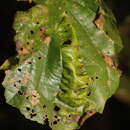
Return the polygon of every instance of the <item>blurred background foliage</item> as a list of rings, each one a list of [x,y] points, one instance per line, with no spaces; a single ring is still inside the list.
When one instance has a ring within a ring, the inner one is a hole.
[[[119,56],[119,67],[122,71],[121,81],[120,83],[120,87],[115,95],[107,101],[105,109],[103,114],[96,114],[85,122],[83,126],[82,126],[80,130],[130,130],[130,124],[129,126],[130,118],[130,9],[129,0],[122,1],[120,0],[104,0],[111,9],[112,9],[115,16],[117,20],[117,25],[118,27],[123,41],[124,47]],[[15,54],[16,54],[15,48],[15,44],[13,40],[15,33],[15,32],[12,27],[12,26],[16,11],[25,11],[32,7],[34,3],[31,4],[27,2],[16,2],[16,0],[3,0],[0,4],[0,66],[4,61],[4,60]],[[3,130],[7,130],[11,129],[16,130],[50,130],[50,128],[46,126],[43,126],[34,122],[28,120],[24,118],[24,116],[20,114],[20,112],[16,109],[10,106],[5,103],[4,93],[4,89],[1,84],[0,87],[0,129]],[[0,70],[0,84],[3,80],[4,76],[4,72]]]

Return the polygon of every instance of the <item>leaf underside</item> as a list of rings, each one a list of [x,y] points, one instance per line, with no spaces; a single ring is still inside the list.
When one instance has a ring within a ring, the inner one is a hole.
[[[19,109],[24,116],[29,119],[42,124],[48,124],[54,130],[73,130],[79,127],[83,120],[84,120],[82,115],[86,114],[90,115],[90,113],[98,112],[102,113],[106,100],[115,92],[118,87],[120,75],[120,72],[117,68],[116,57],[122,47],[121,41],[116,26],[115,27],[116,22],[111,12],[101,0],[78,0],[78,2],[75,0],[35,0],[36,5],[27,11],[23,12],[17,12],[13,26],[16,31],[15,42],[18,55],[8,60],[0,67],[5,69],[6,76],[2,85],[5,87],[5,97],[7,103]]]

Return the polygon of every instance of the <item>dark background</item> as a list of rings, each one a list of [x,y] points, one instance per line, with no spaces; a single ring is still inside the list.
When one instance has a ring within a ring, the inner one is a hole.
[[[122,102],[118,100],[113,96],[113,97],[108,100],[103,114],[97,114],[92,117],[86,121],[80,130],[130,130],[130,105],[123,103]],[[13,40],[15,33],[15,32],[12,27],[13,22],[16,11],[24,11],[32,7],[35,4],[30,4],[26,2],[16,2],[16,0],[3,0],[0,4],[0,66],[4,61],[4,60],[15,54],[16,54],[15,48],[15,44]],[[24,116],[20,114],[20,112],[16,109],[5,103],[4,94],[4,88],[0,86],[0,130],[7,130],[11,129],[16,130],[47,130],[51,129],[46,126],[43,126],[34,122],[28,120],[24,118]],[[120,1],[118,0],[105,0],[110,8],[112,8],[112,9],[117,20],[119,26],[122,24],[126,17],[130,15],[130,9],[129,0]],[[123,71],[123,74],[127,73],[129,75],[128,71],[129,72],[130,68],[124,63],[120,60],[120,67]],[[3,81],[4,77],[4,72],[0,70],[0,83]],[[124,46],[125,49],[128,46]]]

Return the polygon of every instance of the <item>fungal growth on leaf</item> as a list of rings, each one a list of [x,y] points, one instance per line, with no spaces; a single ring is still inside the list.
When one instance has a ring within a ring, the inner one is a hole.
[[[15,39],[17,55],[12,59],[18,59],[14,64],[8,59],[0,68],[5,70],[6,74],[3,84],[5,88],[5,97],[7,103],[19,109],[22,114],[28,119],[35,121],[39,123],[49,125],[54,130],[72,130],[79,129],[82,124],[91,116],[97,112],[102,113],[107,99],[114,94],[119,84],[120,72],[117,67],[119,66],[113,57],[117,58],[122,46],[119,34],[115,24],[116,24],[115,18],[102,0],[80,0],[76,1],[72,0],[34,0],[35,4],[32,8],[26,11],[18,11],[16,15],[13,27],[16,32]],[[25,0],[31,2],[33,0]]]

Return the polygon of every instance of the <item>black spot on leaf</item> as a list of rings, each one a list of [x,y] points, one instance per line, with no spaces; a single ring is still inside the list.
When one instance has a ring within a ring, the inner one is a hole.
[[[58,123],[60,120],[61,119],[57,119]]]
[[[18,71],[21,72],[21,70],[22,69],[18,68]]]
[[[56,116],[55,114],[55,118],[59,118]]]
[[[90,92],[86,95],[89,96],[91,95],[91,92]]]
[[[48,126],[49,125],[49,121],[47,117],[44,121],[44,123]]]
[[[63,45],[68,44],[66,45],[71,45],[72,41],[70,40],[68,40],[64,42]]]
[[[46,105],[43,105],[43,108],[46,108]]]
[[[32,34],[34,34],[34,31],[32,30],[29,32]]]
[[[108,35],[108,32],[106,30],[106,35]]]
[[[33,114],[35,112],[33,108],[32,111]]]
[[[27,109],[25,110],[30,111],[30,108],[28,107],[25,108]]]
[[[39,61],[41,58],[42,57],[38,57]]]
[[[57,123],[57,121],[53,121],[53,124],[56,125]]]
[[[19,91],[18,92],[19,95],[23,95],[23,92]]]
[[[54,110],[58,112],[59,110],[60,112],[60,107],[56,106],[55,105]]]
[[[23,51],[23,48],[20,48],[21,51]]]
[[[98,79],[97,75],[95,78]]]
[[[92,78],[91,76],[91,80],[94,80],[93,76]]]
[[[27,96],[26,98],[28,101],[29,97],[29,96]]]
[[[32,64],[31,60],[30,62],[29,60],[28,64]]]
[[[19,83],[21,83],[21,80],[18,80]]]
[[[38,114],[34,113],[31,113],[30,116],[32,118],[36,116]]]

